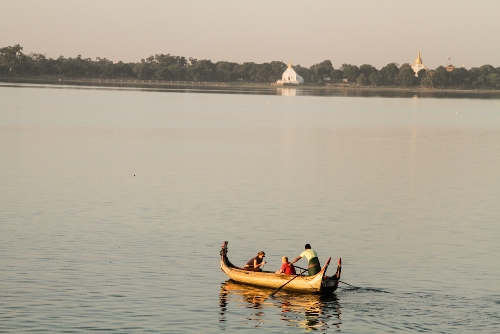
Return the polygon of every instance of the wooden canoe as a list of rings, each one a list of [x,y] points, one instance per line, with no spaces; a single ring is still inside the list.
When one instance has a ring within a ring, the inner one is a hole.
[[[222,244],[220,265],[222,271],[234,281],[247,284],[275,289],[290,281],[284,288],[282,289],[312,293],[317,293],[326,294],[331,293],[337,289],[341,272],[341,260],[339,257],[336,274],[328,278],[325,274],[330,262],[330,257],[319,273],[313,276],[301,275],[295,279],[291,280],[295,275],[276,274],[275,272],[265,271],[259,272],[247,271],[233,265],[229,260],[227,256],[228,249],[227,246],[227,241]]]

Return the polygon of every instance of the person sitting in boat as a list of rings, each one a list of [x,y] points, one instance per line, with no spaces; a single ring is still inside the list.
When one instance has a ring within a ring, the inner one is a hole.
[[[296,275],[295,267],[290,263],[288,261],[288,257],[284,256],[282,258],[282,268],[275,273],[277,274]]]
[[[308,260],[308,274],[311,276],[315,275],[321,271],[321,268],[319,260],[316,251],[312,250],[310,244],[306,244],[305,247],[305,251],[300,254],[296,259],[291,262],[291,264],[293,264],[298,261],[303,257],[305,256]]]
[[[263,260],[265,256],[265,252],[261,251],[257,254],[257,256],[249,260],[245,266],[244,265],[244,270],[251,271],[262,271],[262,269],[260,267],[266,264],[265,260],[264,262]]]

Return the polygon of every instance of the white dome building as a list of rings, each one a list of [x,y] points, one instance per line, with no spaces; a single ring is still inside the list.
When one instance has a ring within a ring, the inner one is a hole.
[[[290,62],[287,69],[285,71],[282,76],[282,79],[277,81],[278,86],[279,85],[299,85],[304,83],[304,79],[299,75],[296,73],[292,66],[291,62]]]

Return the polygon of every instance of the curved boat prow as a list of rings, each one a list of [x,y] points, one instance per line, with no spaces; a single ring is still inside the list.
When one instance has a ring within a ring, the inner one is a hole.
[[[221,256],[226,253],[227,253],[227,246],[228,242],[226,241],[225,240],[222,244],[221,249]]]
[[[331,257],[329,257],[326,263],[320,272],[321,273],[324,275],[325,275],[331,260]]]
[[[338,259],[338,263],[337,270],[335,276],[338,281],[340,279],[341,271],[341,258]]]
[[[222,244],[220,253],[221,259],[221,270],[227,273],[225,269],[230,268],[238,268],[232,264],[227,257],[228,248],[227,250],[227,248],[228,242],[226,241]]]
[[[323,293],[332,293],[337,289],[339,281],[341,269],[341,260],[339,257],[338,263],[337,270],[334,276],[329,277],[325,275],[326,269],[330,262],[330,258],[329,258],[325,266],[321,272],[320,273],[322,274],[321,291]]]

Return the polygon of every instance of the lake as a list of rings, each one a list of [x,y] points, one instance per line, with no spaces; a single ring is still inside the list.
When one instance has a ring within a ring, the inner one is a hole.
[[[101,331],[121,333],[240,332],[302,333],[312,331],[357,333],[396,333],[419,332],[454,333],[500,333],[500,100],[450,97],[435,98],[374,96],[370,97],[317,96],[299,90],[232,92],[189,90],[118,89],[68,86],[2,84],[0,88],[0,332],[17,333],[37,332],[74,333]],[[266,251],[266,270],[279,270],[282,256],[298,257],[307,242],[318,252],[321,263],[342,257],[342,282],[333,296],[305,295],[283,292],[260,303],[271,291],[230,282],[219,267],[219,253],[222,242],[228,241],[229,257],[234,264],[244,264],[260,250]]]

